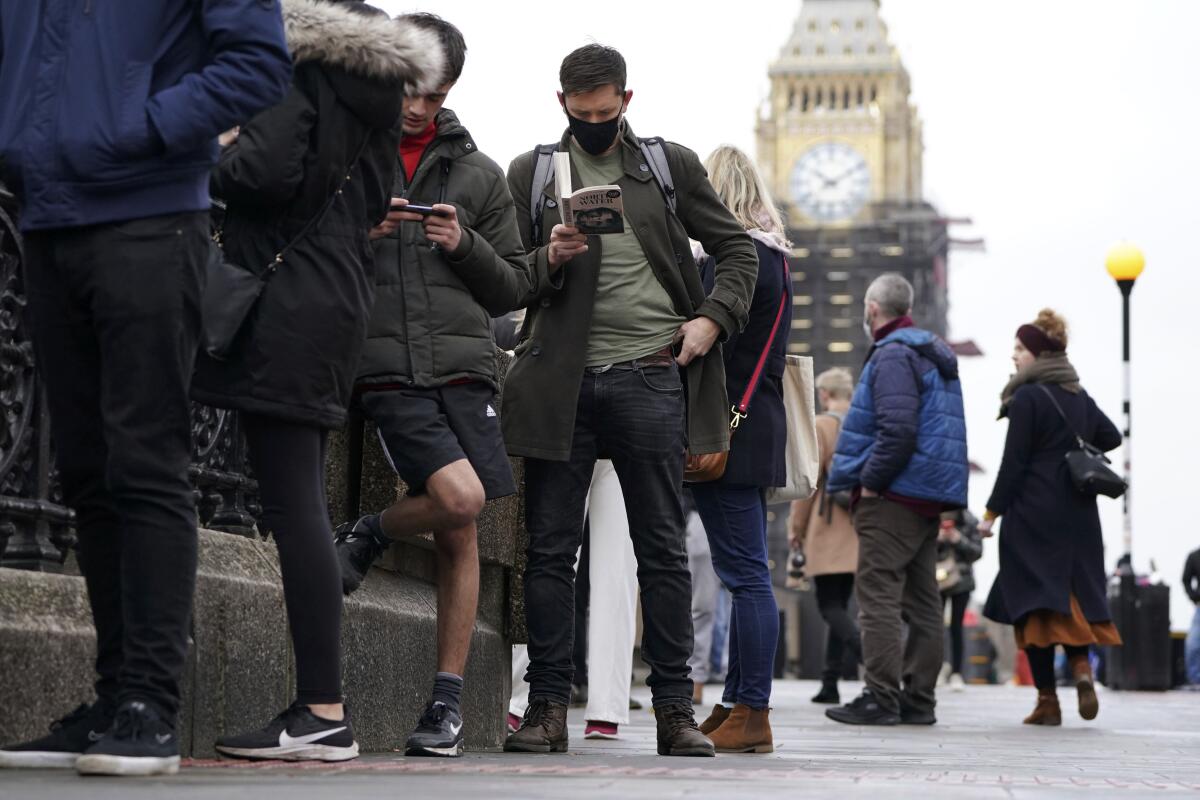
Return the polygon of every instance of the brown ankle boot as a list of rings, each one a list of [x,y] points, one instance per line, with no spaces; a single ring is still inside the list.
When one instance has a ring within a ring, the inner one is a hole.
[[[567,704],[539,697],[531,700],[519,729],[507,737],[503,749],[507,752],[542,753],[568,752],[568,734],[566,725],[567,713]]]
[[[730,715],[731,710],[721,704],[715,704],[710,714],[699,726],[700,732],[706,735],[710,734],[723,724]]]
[[[686,699],[654,707],[657,730],[657,753],[663,756],[689,756],[712,757],[716,754],[710,740],[699,731],[695,721],[691,704]]]
[[[1050,726],[1060,726],[1062,722],[1061,710],[1055,689],[1039,690],[1037,704],[1033,712],[1024,720],[1024,724]]]
[[[1071,671],[1076,684],[1079,714],[1083,720],[1093,720],[1097,717],[1099,709],[1099,701],[1095,689],[1093,676],[1090,664],[1086,654],[1071,657],[1070,662]]]
[[[740,703],[735,705],[727,720],[709,736],[718,752],[745,753],[773,753],[773,739],[769,721],[769,708],[757,710]]]

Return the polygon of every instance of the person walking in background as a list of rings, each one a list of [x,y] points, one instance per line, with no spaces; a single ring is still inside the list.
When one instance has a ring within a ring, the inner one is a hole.
[[[854,386],[850,372],[842,367],[823,371],[816,379],[817,396],[823,413],[817,416],[816,425],[820,465],[818,488],[813,497],[792,502],[789,522],[791,548],[804,554],[804,574],[813,579],[819,611],[828,628],[825,658],[821,689],[811,700],[820,704],[840,704],[838,682],[848,660],[857,666],[862,660],[860,632],[848,609],[853,592],[859,545],[849,512],[849,492],[830,495],[826,486],[840,428],[849,410]]]
[[[386,215],[405,83],[432,84],[443,67],[438,39],[362,4],[288,0],[283,7],[289,46],[296,64],[292,86],[284,101],[247,122],[224,152],[213,176],[214,190],[227,202],[224,236],[226,254],[236,263],[265,266],[281,258],[234,349],[224,361],[201,355],[192,394],[202,404],[239,410],[262,503],[261,530],[275,539],[296,663],[296,701],[262,729],[218,738],[216,751],[234,757],[337,761],[356,757],[358,750],[350,718],[343,705],[340,648],[342,586],[325,497],[325,449],[327,430],[343,426],[374,293],[368,229]]]
[[[825,710],[829,718],[842,723],[872,725],[935,724],[935,687],[942,660],[944,635],[942,609],[936,577],[936,542],[941,512],[966,506],[968,474],[965,419],[956,357],[943,340],[914,326],[912,319],[913,287],[900,274],[886,273],[873,280],[865,295],[864,328],[874,340],[844,424],[826,485],[827,492],[853,491],[853,521],[860,538],[856,593],[859,605],[866,687],[860,697],[845,706]],[[907,622],[907,642],[902,633]]]
[[[782,380],[792,308],[790,275],[786,259],[791,249],[779,214],[752,159],[735,147],[721,146],[704,163],[717,194],[754,241],[758,259],[758,273],[746,327],[723,343],[726,391],[732,404],[749,395],[750,402],[732,440],[724,474],[715,481],[691,484],[691,492],[708,537],[714,571],[732,595],[728,666],[722,700],[700,726],[719,752],[773,752],[773,738],[769,720],[769,705],[779,620],[768,562],[765,488],[786,485],[785,449],[787,420],[784,407]],[[708,291],[715,281],[715,259],[705,258],[700,269]]]
[[[1111,620],[1103,559],[1104,545],[1095,496],[1079,492],[1072,480],[1064,455],[1077,448],[1076,434],[1103,452],[1120,446],[1122,435],[1086,392],[1067,356],[1068,334],[1064,318],[1045,308],[1033,323],[1019,326],[1012,356],[1016,372],[1002,391],[1000,417],[1009,419],[1003,458],[980,530],[984,536],[991,536],[996,519],[1003,519],[999,545],[1000,568],[983,610],[986,617],[1015,627],[1017,645],[1025,650],[1038,694],[1036,708],[1023,722],[1034,725],[1061,725],[1062,715],[1056,691],[1054,659],[1056,645],[1064,645],[1077,690],[1079,714],[1086,720],[1094,719],[1100,710],[1087,653],[1090,645],[1120,645],[1121,639]]]
[[[965,508],[943,514],[937,539],[937,577],[943,603],[943,614],[949,605],[950,660],[942,668],[951,691],[962,691],[964,687],[963,671],[964,649],[964,617],[975,583],[972,564],[981,558],[983,550],[982,537],[977,528],[979,520]]]
[[[389,215],[371,231],[375,257],[375,298],[356,381],[357,403],[376,427],[391,465],[409,488],[405,496],[384,510],[341,525],[335,535],[344,593],[352,593],[392,540],[432,531],[437,569],[437,665],[430,700],[404,746],[407,756],[461,756],[465,739],[461,699],[479,595],[479,561],[476,520],[486,501],[513,494],[517,489],[503,442],[498,413],[496,362],[491,317],[524,305],[529,288],[528,268],[503,170],[480,150],[454,113],[443,106],[463,70],[467,47],[459,29],[434,14],[403,15],[399,21],[438,38],[447,64],[428,93],[406,92],[401,118],[402,136],[393,157],[396,167]],[[409,203],[433,206],[434,214],[404,211]]]
[[[1189,631],[1185,640],[1185,663],[1187,682],[1195,687],[1200,687],[1200,548],[1188,555],[1182,579],[1184,589],[1188,597],[1196,606]]]
[[[516,205],[534,279],[532,304],[503,392],[503,428],[509,453],[525,457],[527,550],[525,585],[530,657],[530,705],[520,728],[505,741],[506,752],[565,752],[568,746],[566,716],[572,678],[573,565],[582,532],[584,508],[597,459],[611,458],[624,493],[638,569],[643,615],[643,655],[649,666],[660,756],[713,756],[713,744],[696,729],[687,660],[692,650],[690,577],[687,570],[681,488],[686,447],[696,454],[719,452],[728,447],[729,417],[722,359],[711,351],[718,339],[734,335],[744,324],[756,268],[754,243],[714,193],[695,154],[679,145],[653,140],[666,165],[649,158],[624,116],[630,102],[624,57],[614,49],[593,43],[572,51],[561,63],[558,102],[568,125],[556,148],[569,153],[573,186],[618,184],[622,189],[626,224],[624,233],[592,238],[562,224],[550,181],[535,187],[540,148],[515,158],[508,172],[511,195],[542,202]],[[717,258],[715,286],[707,293],[687,250],[690,235]],[[651,162],[669,168],[672,192],[667,193],[653,176]]]
[[[283,98],[291,71],[278,4],[243,0],[200,4],[184,0],[146,0],[134,10],[121,3],[78,4],[0,0],[0,163],[5,184],[20,198],[25,251],[24,287],[36,359],[52,422],[55,461],[66,504],[75,511],[78,566],[85,580],[96,631],[96,700],[55,721],[48,736],[0,749],[0,767],[72,767],[89,774],[142,775],[175,773],[179,763],[178,717],[197,563],[196,511],[188,470],[191,453],[191,413],[188,394],[200,332],[200,305],[208,247],[209,172],[215,160],[218,134]]]

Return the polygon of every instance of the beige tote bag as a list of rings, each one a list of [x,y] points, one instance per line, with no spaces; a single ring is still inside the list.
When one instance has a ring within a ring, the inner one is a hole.
[[[787,421],[786,466],[787,486],[767,488],[767,503],[779,503],[809,498],[816,492],[819,475],[818,445],[815,424],[815,383],[812,357],[787,355],[783,380],[783,399]]]

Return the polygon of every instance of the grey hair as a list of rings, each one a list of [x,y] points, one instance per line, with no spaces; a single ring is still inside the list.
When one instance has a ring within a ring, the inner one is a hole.
[[[815,382],[817,390],[824,390],[833,398],[847,399],[852,397],[854,385],[851,373],[845,368],[838,367],[826,370],[818,375]]]
[[[912,310],[915,292],[910,282],[899,273],[892,272],[882,274],[871,283],[866,292],[865,302],[876,302],[879,306],[882,313],[892,318],[897,318],[909,314]]]

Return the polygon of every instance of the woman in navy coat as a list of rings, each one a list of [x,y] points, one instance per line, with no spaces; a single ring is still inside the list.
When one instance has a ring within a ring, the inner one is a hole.
[[[729,663],[722,701],[700,727],[721,752],[772,752],[773,746],[768,716],[772,674],[778,631],[778,616],[767,558],[765,488],[786,484],[785,456],[786,426],[782,386],[787,338],[791,319],[790,278],[786,260],[790,247],[783,235],[784,225],[752,160],[738,149],[724,145],[713,153],[705,164],[718,195],[755,240],[759,263],[758,276],[745,329],[722,344],[730,406],[738,403],[757,371],[759,376],[747,413],[733,436],[725,473],[717,482],[694,484],[691,490],[710,543],[714,569],[733,596]],[[712,288],[714,261],[708,257],[701,268],[707,288]],[[765,349],[768,354],[761,370],[757,368]]]
[[[1001,417],[1008,416],[1009,426],[1003,459],[980,531],[989,536],[995,519],[1003,518],[999,547],[1000,570],[983,611],[988,618],[1015,626],[1018,647],[1025,649],[1038,691],[1038,704],[1025,724],[1061,725],[1061,712],[1055,690],[1054,654],[1057,644],[1065,647],[1077,688],[1080,715],[1092,720],[1099,711],[1088,656],[1088,646],[1121,644],[1107,604],[1102,534],[1095,497],[1075,489],[1064,456],[1077,447],[1074,431],[1097,448],[1108,452],[1121,444],[1121,434],[1082,388],[1066,354],[1067,324],[1054,312],[1045,308],[1034,323],[1019,327],[1013,360],[1018,370],[1002,394]]]

